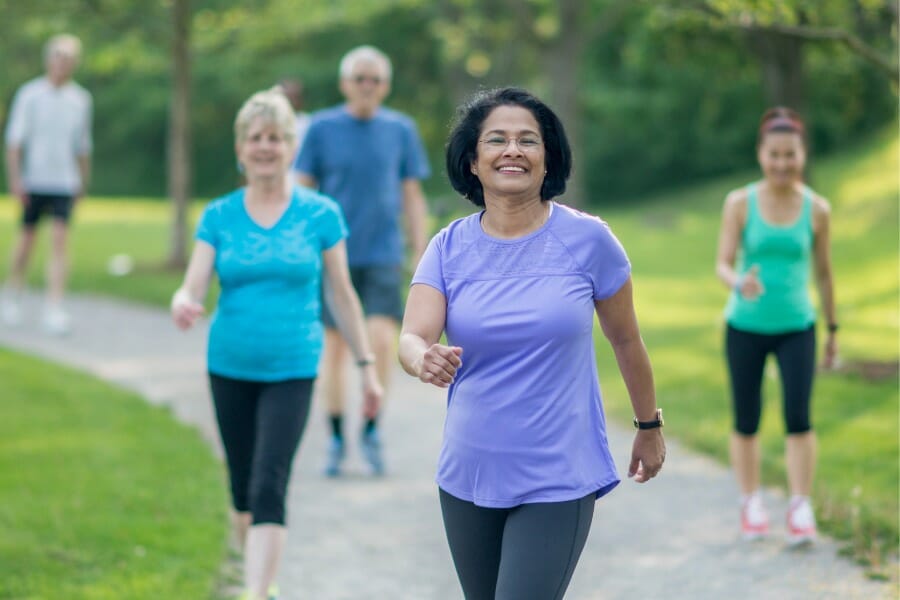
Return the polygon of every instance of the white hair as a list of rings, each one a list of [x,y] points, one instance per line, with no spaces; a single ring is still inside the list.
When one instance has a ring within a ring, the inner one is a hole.
[[[267,124],[275,126],[286,140],[293,142],[296,138],[295,114],[287,98],[281,90],[276,87],[255,93],[246,101],[240,109],[235,120],[234,128],[237,141],[242,142],[246,139],[251,123],[259,117]]]
[[[354,48],[345,54],[340,63],[339,74],[342,79],[346,79],[352,77],[354,69],[358,63],[365,62],[376,63],[383,67],[387,81],[390,81],[392,76],[392,67],[390,59],[383,52],[371,45],[364,45]]]
[[[48,61],[51,56],[58,53],[66,55],[78,60],[81,54],[81,43],[78,37],[73,35],[64,33],[55,35],[49,39],[44,48],[44,59]]]

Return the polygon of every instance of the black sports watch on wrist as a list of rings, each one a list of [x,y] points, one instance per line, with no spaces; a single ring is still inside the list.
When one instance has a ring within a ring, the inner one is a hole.
[[[657,408],[655,415],[655,419],[650,421],[639,421],[635,416],[633,422],[635,428],[641,430],[660,428],[664,427],[664,422],[662,414],[662,408]]]
[[[839,324],[835,322],[832,322],[827,324],[827,331],[832,334],[837,332],[839,328]]]

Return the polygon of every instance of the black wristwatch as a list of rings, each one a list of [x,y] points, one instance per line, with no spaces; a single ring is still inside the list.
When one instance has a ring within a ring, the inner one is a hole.
[[[655,419],[650,421],[639,421],[635,416],[633,421],[634,427],[641,430],[650,429],[661,428],[664,426],[664,422],[662,414],[662,408],[657,408],[655,415]]]
[[[827,331],[832,334],[837,332],[839,328],[839,327],[838,323],[828,323],[827,326]]]
[[[356,363],[357,367],[362,368],[369,365],[375,364],[375,358],[370,356],[357,360]]]

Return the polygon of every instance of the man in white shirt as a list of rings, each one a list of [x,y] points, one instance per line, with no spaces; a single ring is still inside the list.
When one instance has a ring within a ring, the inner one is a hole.
[[[66,334],[69,330],[69,318],[62,306],[67,274],[67,252],[68,224],[74,203],[85,193],[90,175],[92,103],[91,94],[71,79],[81,54],[80,39],[63,33],[50,39],[44,48],[46,74],[24,84],[17,92],[13,101],[5,136],[7,178],[10,194],[21,203],[23,210],[21,234],[13,250],[10,272],[0,305],[0,316],[8,326],[21,322],[22,314],[20,297],[24,286],[27,267],[33,249],[38,222],[45,213],[51,216],[51,249],[47,274],[46,302],[43,325],[50,334]]]

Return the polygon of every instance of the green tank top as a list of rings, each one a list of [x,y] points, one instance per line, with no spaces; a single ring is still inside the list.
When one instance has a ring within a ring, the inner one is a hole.
[[[777,225],[766,223],[760,213],[756,183],[748,187],[747,219],[742,235],[742,245],[737,267],[738,273],[743,274],[753,265],[759,266],[759,276],[765,292],[755,300],[747,300],[732,289],[726,308],[726,321],[737,329],[751,332],[770,334],[804,330],[815,322],[815,313],[809,293],[813,239],[812,216],[813,199],[809,188],[804,188],[802,206],[798,219],[793,224]]]

